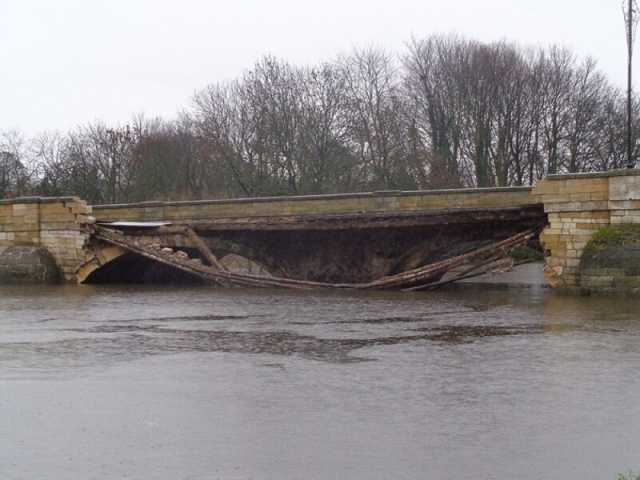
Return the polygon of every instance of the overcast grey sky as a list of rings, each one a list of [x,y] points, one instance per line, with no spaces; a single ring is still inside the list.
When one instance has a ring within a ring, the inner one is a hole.
[[[111,123],[125,123],[135,112],[171,117],[188,104],[194,91],[210,83],[234,78],[263,54],[271,54],[298,64],[310,64],[348,52],[354,46],[376,45],[398,52],[411,36],[422,37],[434,33],[456,33],[486,41],[506,39],[525,45],[559,44],[570,47],[580,54],[593,56],[614,83],[623,86],[625,82],[625,42],[620,0],[292,0],[104,0],[0,0],[0,129],[16,128],[31,134],[44,130],[65,130],[98,118]]]

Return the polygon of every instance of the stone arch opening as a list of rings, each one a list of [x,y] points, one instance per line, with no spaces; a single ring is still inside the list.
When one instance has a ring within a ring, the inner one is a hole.
[[[92,256],[76,272],[77,282],[83,284],[152,284],[156,283],[171,284],[202,284],[203,280],[196,276],[130,252],[118,246],[98,243],[91,248]],[[182,248],[178,249],[185,251],[193,258],[199,258],[199,253],[196,249]]]
[[[205,284],[203,280],[196,276],[163,264],[154,261],[142,256],[129,252],[125,253],[100,266],[87,275],[82,283],[89,284],[164,284],[197,285]]]
[[[81,266],[77,273],[78,282],[82,284],[174,284],[197,285],[205,283],[201,278],[170,266],[162,264],[114,245],[94,245],[92,257]],[[220,261],[230,272],[267,276],[272,276],[260,262],[236,253],[231,253],[227,251],[220,256]],[[188,254],[190,258],[203,260],[200,251],[196,248],[180,246],[172,249],[182,251]]]

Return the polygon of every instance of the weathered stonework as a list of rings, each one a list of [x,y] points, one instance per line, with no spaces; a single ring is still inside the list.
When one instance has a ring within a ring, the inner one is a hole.
[[[42,197],[25,197],[9,200],[0,200],[0,247],[26,246],[31,247],[42,247],[48,249],[55,261],[65,281],[74,281],[77,268],[81,265],[85,257],[84,246],[88,239],[88,233],[84,227],[90,221],[91,207],[77,197],[46,198]]]
[[[52,255],[46,248],[33,246],[11,246],[3,249],[0,253],[0,283],[54,283],[60,280],[60,272]]]
[[[541,235],[541,241],[548,253],[546,261],[545,274],[551,286],[573,290],[581,286],[580,265],[583,252],[587,244],[596,231],[611,224],[640,223],[640,170],[620,170],[602,173],[560,175],[552,175],[539,182],[533,190],[533,195],[538,197],[548,215],[549,225]]]
[[[580,267],[580,290],[585,293],[620,293],[636,295],[640,293],[640,244],[633,244],[629,245],[613,245],[595,252],[588,251],[584,253]]]

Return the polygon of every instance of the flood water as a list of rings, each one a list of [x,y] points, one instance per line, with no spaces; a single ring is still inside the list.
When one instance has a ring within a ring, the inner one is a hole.
[[[182,287],[0,287],[0,477],[4,479],[581,479],[614,479],[616,473],[640,468],[640,301],[568,297],[540,289],[463,288],[429,293],[300,293]]]

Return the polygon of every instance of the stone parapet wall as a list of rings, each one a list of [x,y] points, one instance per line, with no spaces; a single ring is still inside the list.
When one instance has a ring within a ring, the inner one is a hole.
[[[533,195],[538,197],[548,215],[549,224],[540,237],[547,254],[545,273],[548,281],[552,286],[571,289],[581,287],[580,268],[582,255],[585,247],[596,231],[611,224],[632,223],[640,223],[640,171],[632,170],[621,170],[603,173],[560,175],[552,175],[539,182],[533,190]]]
[[[89,235],[84,226],[91,221],[91,207],[77,197],[48,198],[44,197],[25,197],[9,200],[0,200],[0,247],[23,246],[38,246],[45,247],[52,255],[65,280],[74,281],[77,268],[81,265],[85,257],[84,247]]]
[[[205,219],[249,217],[308,215],[333,215],[383,212],[388,214],[444,210],[465,209],[487,209],[535,205],[539,200],[531,194],[531,188],[523,187],[510,188],[450,190],[406,192],[396,191],[366,193],[289,197],[277,197],[178,202],[148,202],[133,204],[105,205],[93,207],[93,213],[97,221],[168,221],[176,223]]]
[[[640,174],[634,171],[634,175],[618,176],[610,177],[609,190],[609,208],[611,212],[611,224],[629,224],[640,223]]]

